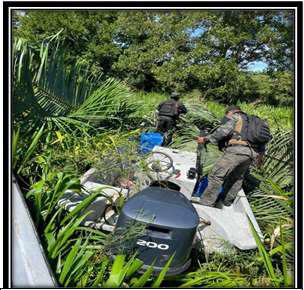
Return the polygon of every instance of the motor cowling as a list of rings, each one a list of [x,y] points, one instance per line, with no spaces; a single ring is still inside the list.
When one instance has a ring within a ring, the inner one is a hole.
[[[138,252],[138,258],[144,262],[143,269],[153,264],[155,272],[161,271],[170,257],[175,255],[170,265],[167,275],[174,275],[185,271],[189,266],[191,262],[189,258],[199,221],[199,217],[195,209],[189,200],[180,192],[169,189],[158,187],[150,187],[141,191],[129,199],[125,204],[121,212],[116,225],[116,231],[123,229],[127,229],[130,224],[137,222],[145,225],[145,231],[132,240],[131,247]]]

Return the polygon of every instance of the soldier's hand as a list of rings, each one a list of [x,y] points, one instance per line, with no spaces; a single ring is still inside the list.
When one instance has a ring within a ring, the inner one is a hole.
[[[197,143],[199,144],[203,144],[207,142],[208,141],[207,137],[197,137]]]

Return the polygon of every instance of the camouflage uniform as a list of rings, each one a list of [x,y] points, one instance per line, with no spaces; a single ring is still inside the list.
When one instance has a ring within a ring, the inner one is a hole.
[[[199,203],[209,206],[214,206],[218,198],[220,191],[222,185],[224,189],[223,204],[227,206],[232,204],[239,190],[241,189],[244,176],[249,167],[256,158],[259,152],[265,149],[263,148],[259,148],[254,150],[250,147],[245,145],[233,145],[227,147],[224,152],[223,156],[218,159],[211,172],[208,176],[208,186],[204,192],[202,197]],[[241,117],[239,113],[235,113],[230,120],[221,126],[213,133],[207,136],[209,142],[217,145],[219,141],[233,134],[237,122]]]

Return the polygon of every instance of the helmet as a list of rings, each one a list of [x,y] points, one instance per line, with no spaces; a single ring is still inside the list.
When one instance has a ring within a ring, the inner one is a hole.
[[[225,113],[227,113],[231,111],[241,111],[241,108],[239,106],[233,105],[231,105],[227,107]]]

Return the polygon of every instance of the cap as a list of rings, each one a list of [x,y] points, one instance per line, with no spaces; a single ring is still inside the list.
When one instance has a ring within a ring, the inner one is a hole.
[[[179,98],[180,96],[181,95],[177,92],[175,91],[171,93],[171,98]]]

